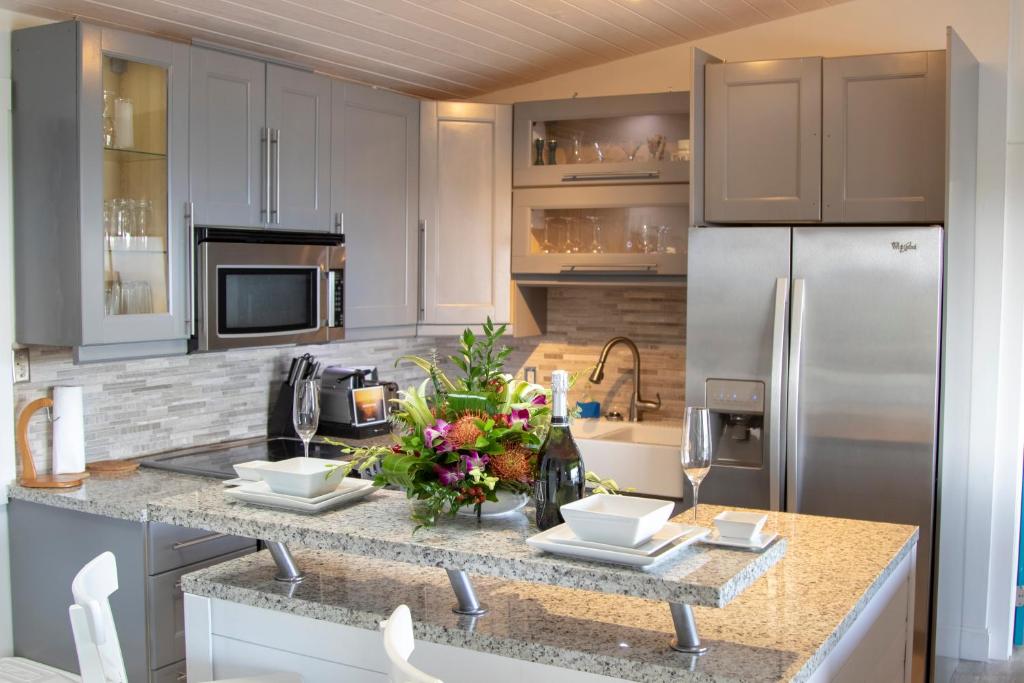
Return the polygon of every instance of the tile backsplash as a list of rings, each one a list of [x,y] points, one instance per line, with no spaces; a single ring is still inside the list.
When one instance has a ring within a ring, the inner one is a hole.
[[[394,369],[395,359],[404,354],[428,355],[436,347],[443,358],[455,348],[453,337],[423,337],[300,347],[239,350],[165,358],[73,365],[70,348],[31,347],[31,382],[15,385],[15,405],[18,412],[34,399],[48,395],[55,385],[78,385],[84,388],[86,448],[87,461],[131,457],[173,449],[266,434],[268,413],[292,357],[309,351],[325,364],[378,365],[382,377],[398,382],[403,388],[422,379],[421,371],[408,363]],[[563,368],[575,373],[593,366],[605,341],[620,334],[631,337],[640,347],[644,398],[661,394],[663,409],[645,414],[647,421],[680,419],[684,400],[685,342],[685,290],[681,288],[582,287],[549,289],[548,333],[543,337],[507,340],[515,349],[506,367],[518,375],[526,365],[538,367],[538,381],[549,382],[552,369]],[[632,359],[626,347],[617,347],[610,356],[603,383],[593,386],[582,376],[571,394],[571,401],[593,398],[602,402],[602,412],[612,408],[626,414],[632,386]],[[29,440],[40,472],[50,469],[50,424],[38,413],[30,425]]]
[[[589,370],[595,365],[605,342],[616,336],[627,336],[638,345],[641,361],[641,382],[643,398],[651,400],[659,393],[662,401],[661,410],[644,412],[644,421],[681,420],[684,406],[686,287],[563,287],[548,289],[548,333],[542,337],[518,339],[511,344],[515,349],[507,366],[518,368],[533,366],[538,368],[538,381],[549,382],[552,370],[561,368],[573,372],[585,371],[570,393],[570,406],[579,400],[600,400],[602,414],[613,409],[627,416],[632,387],[632,356],[627,347],[621,345],[612,350],[606,365],[604,381],[596,385],[588,382]]]

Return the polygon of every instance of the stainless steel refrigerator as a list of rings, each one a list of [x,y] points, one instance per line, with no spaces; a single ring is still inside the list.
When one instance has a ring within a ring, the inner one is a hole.
[[[715,435],[713,469],[700,488],[701,501],[915,525],[921,528],[917,566],[915,633],[915,679],[927,655],[930,606],[937,442],[943,234],[940,227],[711,227],[690,229],[688,252],[686,403],[710,408]]]

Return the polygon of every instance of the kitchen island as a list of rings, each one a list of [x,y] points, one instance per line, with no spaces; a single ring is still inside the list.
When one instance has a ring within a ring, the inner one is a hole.
[[[383,654],[375,624],[401,602],[410,605],[416,624],[417,650],[412,661],[450,683],[466,680],[647,681],[707,681],[902,680],[909,676],[909,632],[912,627],[913,563],[918,531],[912,527],[778,513],[769,514],[768,528],[779,532],[785,540],[764,556],[725,550],[687,552],[650,573],[545,556],[523,546],[522,538],[532,532],[525,516],[503,520],[444,519],[438,528],[414,533],[402,495],[382,490],[360,504],[312,517],[227,502],[218,483],[164,473],[139,473],[123,480],[91,481],[79,492],[59,493],[13,488],[10,496],[48,505],[290,543],[307,578],[296,585],[275,581],[276,566],[266,552],[251,554],[185,575],[182,584],[186,593],[189,678],[194,682],[275,669],[301,670],[308,680],[383,680]],[[672,651],[667,645],[676,627],[666,601],[685,600],[692,608],[707,653],[698,657]],[[466,568],[488,613],[480,617],[454,615],[452,590],[442,568]],[[702,525],[722,508],[701,506]],[[168,486],[161,492],[144,490],[159,480]]]

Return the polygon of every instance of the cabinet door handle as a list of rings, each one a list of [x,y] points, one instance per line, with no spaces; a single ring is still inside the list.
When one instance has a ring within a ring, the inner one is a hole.
[[[602,272],[625,273],[656,273],[658,270],[658,265],[653,263],[647,264],[625,264],[621,265],[607,264],[566,264],[561,266],[560,272],[565,273],[598,273]]]
[[[194,212],[194,202],[186,202],[186,237],[188,241],[186,253],[187,263],[186,281],[187,285],[188,304],[186,308],[187,313],[186,330],[190,337],[194,337],[196,333],[196,246]]]
[[[658,178],[660,175],[660,171],[656,170],[652,171],[622,172],[605,172],[573,173],[562,175],[562,181],[566,182],[596,180],[627,180],[650,179]]]
[[[214,533],[187,541],[173,543],[170,549],[177,551],[219,539],[227,535],[223,533]]]
[[[187,681],[187,673],[185,672],[179,672],[176,677],[176,681],[180,682],[184,682]]]
[[[270,222],[271,170],[270,143],[270,128],[261,128],[261,141],[263,156],[263,174],[261,211],[261,219],[265,222]]]
[[[344,235],[344,212],[339,212],[335,214],[335,222],[334,226],[336,234]]]
[[[273,155],[274,162],[273,177],[273,191],[271,195],[270,222],[280,224],[280,165],[281,143],[280,129],[270,129],[270,144]]]

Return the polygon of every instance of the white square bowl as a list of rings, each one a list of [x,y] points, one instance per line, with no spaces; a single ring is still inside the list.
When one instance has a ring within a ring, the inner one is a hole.
[[[767,520],[767,515],[755,512],[731,511],[724,511],[716,516],[713,521],[722,538],[748,540],[752,539],[760,533]]]
[[[596,494],[562,506],[560,510],[565,521],[580,540],[623,547],[634,547],[647,541],[665,525],[672,513],[674,504],[670,501],[639,497],[616,495]]]
[[[343,470],[339,468],[329,471],[327,465],[337,465],[339,461],[315,458],[296,457],[271,463],[260,469],[261,476],[273,492],[306,498],[314,498],[336,489],[343,479]]]
[[[266,466],[270,464],[267,460],[254,460],[246,462],[233,464],[233,467],[239,478],[250,481],[260,481],[262,478],[261,472]]]

